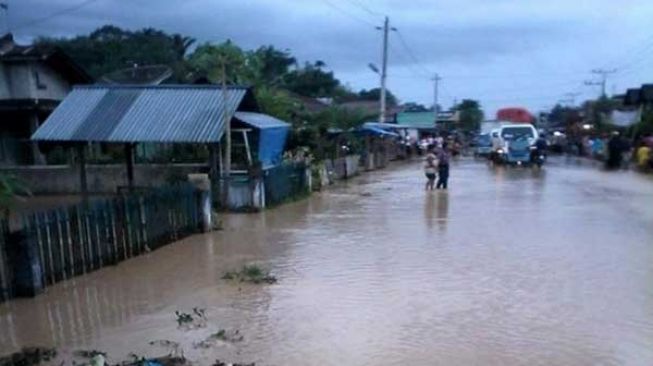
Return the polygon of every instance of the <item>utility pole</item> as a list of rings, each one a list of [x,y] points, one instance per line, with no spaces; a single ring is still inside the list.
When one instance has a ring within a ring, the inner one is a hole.
[[[437,122],[438,108],[438,95],[439,81],[442,80],[436,72],[433,79],[434,83],[434,108],[436,119]]]
[[[10,33],[11,31],[10,23],[9,18],[9,6],[8,2],[0,0],[0,10],[3,14],[4,24],[4,28],[3,33]]]
[[[223,103],[223,121],[225,125],[225,148],[223,176],[223,204],[225,209],[229,209],[229,189],[230,183],[232,142],[231,139],[231,130],[228,107],[228,101],[226,79],[226,57],[223,57],[221,61],[222,85],[221,87]]]
[[[380,100],[379,123],[385,123],[386,99],[386,86],[387,70],[388,48],[388,38],[390,30],[395,31],[397,30],[395,28],[391,28],[389,23],[389,19],[386,15],[383,27],[375,27],[379,30],[383,31],[382,63],[380,78],[381,89],[380,96]]]
[[[601,95],[606,98],[606,87],[607,79],[608,75],[613,74],[617,72],[617,69],[612,69],[608,70],[604,69],[595,69],[591,71],[594,74],[596,74],[601,76],[601,81],[597,83],[589,85],[601,85]]]

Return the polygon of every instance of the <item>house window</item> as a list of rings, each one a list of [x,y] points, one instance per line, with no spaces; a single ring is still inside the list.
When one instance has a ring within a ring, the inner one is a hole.
[[[38,90],[43,90],[47,89],[47,85],[41,82],[39,73],[36,71],[33,72],[33,73],[36,86]]]

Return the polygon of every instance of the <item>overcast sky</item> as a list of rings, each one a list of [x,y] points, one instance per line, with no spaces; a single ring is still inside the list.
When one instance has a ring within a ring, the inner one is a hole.
[[[0,0],[9,4],[9,23],[18,39],[26,42],[38,35],[67,36],[89,32],[106,23],[132,29],[151,27],[192,36],[201,41],[219,42],[229,38],[247,49],[269,44],[289,50],[301,61],[323,60],[338,78],[355,90],[379,86],[378,76],[368,69],[368,63],[381,64],[381,33],[373,27],[382,24],[384,15],[388,15],[392,26],[399,30],[390,35],[388,86],[403,101],[415,101],[429,105],[433,104],[433,83],[430,79],[436,72],[442,77],[439,104],[449,108],[455,99],[472,98],[480,100],[489,118],[499,106],[525,106],[533,112],[550,107],[570,93],[581,93],[576,102],[599,94],[599,87],[584,86],[582,82],[596,78],[589,71],[598,68],[619,70],[608,78],[608,92],[622,93],[627,88],[653,81],[653,0],[317,0]]]

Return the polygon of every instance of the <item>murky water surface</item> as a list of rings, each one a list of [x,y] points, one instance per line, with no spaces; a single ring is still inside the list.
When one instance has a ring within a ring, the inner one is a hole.
[[[558,161],[540,172],[522,169],[494,169],[468,159],[453,166],[450,193],[424,193],[419,163],[373,173],[296,203],[258,215],[236,215],[225,218],[226,231],[192,237],[144,256],[53,287],[38,298],[13,301],[0,306],[0,355],[26,345],[55,345],[65,350],[94,349],[108,351],[113,362],[123,359],[130,353],[157,355],[167,351],[148,342],[163,339],[181,342],[186,357],[206,364],[217,358],[273,365],[653,365],[653,180],[633,173],[607,173]],[[271,286],[239,286],[220,280],[224,272],[255,261],[272,270],[281,282]],[[194,307],[207,308],[208,327],[186,331],[177,329],[174,310],[190,311]],[[198,350],[192,345],[221,328],[241,330],[246,340]]]

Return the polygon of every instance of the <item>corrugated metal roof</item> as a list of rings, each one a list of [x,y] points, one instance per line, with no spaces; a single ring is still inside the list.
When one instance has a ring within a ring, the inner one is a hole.
[[[132,143],[138,142],[185,143],[199,143],[218,142],[224,133],[223,115],[226,107],[227,115],[231,118],[247,93],[247,87],[228,87],[227,92],[227,102],[225,106],[221,88],[217,86],[179,85],[137,86],[115,85],[76,86],[31,138],[35,140],[46,141],[78,141]]]
[[[289,128],[290,124],[269,115],[252,112],[236,112],[234,116],[237,119],[255,128],[260,129],[273,128],[284,127]]]

